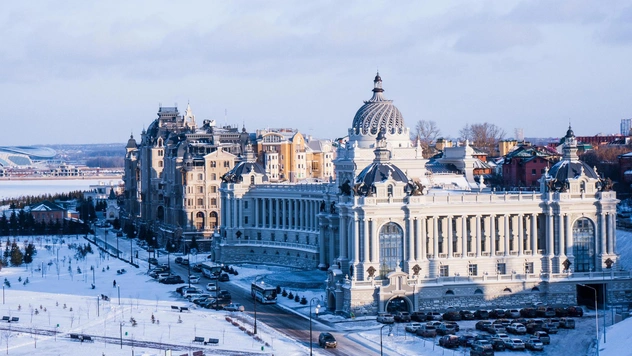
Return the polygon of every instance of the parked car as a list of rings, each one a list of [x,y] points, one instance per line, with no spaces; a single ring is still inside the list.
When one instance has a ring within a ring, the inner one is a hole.
[[[181,263],[186,266],[187,265],[189,265],[189,260],[187,259],[182,259],[182,262]]]
[[[232,299],[231,293],[226,290],[222,290],[217,293],[217,299],[224,300],[228,300]]]
[[[475,325],[475,329],[478,330],[482,331],[486,331],[492,326],[492,322],[490,321],[484,320],[480,320],[482,321],[478,321]]]
[[[490,328],[487,331],[491,334],[505,334],[506,336],[506,328],[501,324],[492,324]]]
[[[198,284],[197,283],[199,282],[200,278],[199,276],[194,275],[190,275],[189,278],[190,283]]]
[[[177,257],[176,257],[174,261],[176,262],[174,263],[181,264],[183,260],[183,259],[184,258],[179,256]]]
[[[505,317],[511,318],[513,319],[518,318],[522,315],[520,315],[520,311],[517,309],[510,309],[505,312]]]
[[[459,312],[455,311],[448,311],[450,312],[445,312],[442,316],[442,320],[449,321],[461,321],[461,316]]]
[[[426,317],[427,315],[427,320],[435,320],[439,321],[442,320],[442,314],[438,312],[427,312]]]
[[[209,282],[208,284],[207,282],[206,289],[209,291],[216,291],[217,289],[217,283],[215,282]]]
[[[442,336],[439,340],[439,345],[446,348],[458,348],[459,346],[459,337],[455,335],[444,335],[446,336]]]
[[[230,279],[228,274],[226,273],[222,273],[218,278],[219,281],[222,282],[226,282],[230,280],[228,279]]]
[[[425,324],[417,330],[416,334],[421,337],[432,338],[436,337],[437,333],[436,328],[434,325],[429,325]]]
[[[490,312],[489,313],[489,317],[492,318],[504,318],[506,315],[506,311],[503,309],[495,309]]]
[[[337,346],[337,342],[333,335],[332,334],[327,332],[324,332],[319,335],[319,345],[324,348],[330,348],[328,347],[336,348]]]
[[[548,333],[544,331],[537,331],[532,335],[537,338],[541,341],[546,345],[550,344],[550,337]]]
[[[243,312],[245,310],[244,306],[239,303],[233,303],[226,305],[224,308],[224,310],[236,312],[237,311]]]
[[[522,317],[527,318],[533,318],[537,317],[537,313],[535,308],[527,307],[529,308],[524,308],[520,310],[520,313]]]
[[[526,334],[527,331],[525,326],[519,323],[512,323],[506,328],[508,333],[519,335],[523,335]]]
[[[504,341],[510,340],[510,336],[505,333],[498,333],[494,335],[495,337],[500,339]]]
[[[386,324],[390,324],[395,322],[393,315],[389,313],[379,313],[376,320],[381,323]]]
[[[456,330],[455,326],[451,324],[441,323],[437,328],[437,335],[444,336],[442,335],[447,335],[452,334],[450,335],[455,335],[457,331]]]
[[[534,351],[542,351],[544,350],[544,346],[543,342],[539,339],[535,337],[530,337],[526,342],[525,340],[525,345],[526,349]]]
[[[483,320],[485,320],[489,318],[489,313],[488,311],[483,309],[478,309],[480,310],[476,310],[474,314],[475,314],[476,319]]]
[[[413,321],[420,322],[424,322],[427,320],[426,315],[424,312],[414,311],[416,312],[411,313],[411,320]]]
[[[542,327],[542,331],[546,332],[549,334],[556,334],[558,333],[558,329],[556,325],[554,323],[548,322],[546,323],[544,323]]]
[[[148,258],[148,263],[153,265],[157,265],[158,264],[158,260],[157,259],[152,257],[153,258]]]
[[[405,329],[407,332],[416,333],[417,329],[418,329],[423,325],[419,322],[412,322],[407,324],[406,323]]]
[[[560,319],[559,327],[561,328],[570,329],[575,329],[575,320],[571,318],[565,317],[564,317]]]
[[[168,284],[177,284],[184,283],[184,281],[181,277],[177,275],[172,275],[174,276],[169,276],[161,279],[160,278],[159,283]]]
[[[470,351],[470,356],[494,356],[494,349],[490,346],[474,345]]]
[[[525,346],[524,342],[520,339],[515,338],[513,339],[509,339],[505,341],[505,344],[508,349],[516,351],[517,350],[525,350]]]
[[[471,347],[473,343],[475,340],[475,335],[473,334],[465,334],[460,336],[459,337],[459,345],[465,347]]]
[[[199,264],[194,264],[196,265],[191,266],[191,270],[197,273],[201,273],[202,271],[202,269]]]
[[[488,346],[489,348],[493,348],[491,341],[491,338],[487,340],[483,339],[478,339],[474,340],[470,346],[470,348],[475,348],[473,347],[479,345],[482,346]]]
[[[492,344],[493,350],[496,351],[505,351],[506,347],[505,345],[505,341],[499,338],[493,337],[492,338],[490,341]]]
[[[459,312],[462,320],[474,320],[476,319],[475,314],[470,311],[466,310],[463,310]]]
[[[411,320],[410,313],[406,312],[397,312],[394,316],[394,321],[397,322],[410,322]]]
[[[584,312],[583,311],[582,307],[578,306],[571,306],[567,308],[566,307],[567,313],[567,315],[571,317],[583,317]]]

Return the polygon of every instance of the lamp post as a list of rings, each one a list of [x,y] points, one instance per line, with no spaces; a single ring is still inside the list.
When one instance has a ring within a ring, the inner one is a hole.
[[[108,230],[106,227],[104,230],[104,247],[106,251],[107,253],[109,249],[108,248],[107,240]]]
[[[383,338],[382,340],[383,329],[388,326],[389,328],[389,335],[390,335],[392,331],[392,327],[394,327],[390,324],[386,324],[382,326],[380,330],[380,355],[383,355]]]
[[[312,306],[314,301],[318,302],[320,298],[314,297],[310,300],[310,356],[313,354],[312,347],[312,343],[313,339],[312,334]],[[318,309],[319,311],[320,306],[321,305],[317,304],[316,309],[316,314],[318,314]]]
[[[120,325],[120,347],[122,350],[122,328],[125,324],[124,320],[123,322],[122,320],[119,325]]]
[[[119,257],[119,237],[117,232],[116,237],[116,242],[117,248],[116,246],[117,252],[117,260]]]
[[[592,289],[594,291],[595,307],[595,315],[596,335],[596,347],[597,351],[596,354],[599,355],[599,336],[598,319],[597,298],[597,292],[596,288],[583,284],[579,284],[580,286]]]
[[[101,296],[97,295],[97,315],[99,318],[100,314],[99,316],[100,312],[100,300]]]
[[[118,304],[120,307],[120,284],[117,284],[118,300]]]

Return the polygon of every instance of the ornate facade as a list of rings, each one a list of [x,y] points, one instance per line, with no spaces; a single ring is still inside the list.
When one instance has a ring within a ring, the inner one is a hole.
[[[336,179],[332,182],[315,184],[269,184],[263,168],[229,172],[221,188],[223,221],[213,251],[215,261],[227,263],[256,262],[328,270],[327,308],[346,315],[374,314],[381,311],[437,309],[453,306],[513,305],[536,302],[575,304],[582,289],[577,284],[588,284],[606,293],[609,302],[630,300],[632,289],[628,272],[620,270],[616,250],[616,195],[591,167],[577,159],[577,143],[569,127],[562,160],[546,171],[537,192],[495,192],[478,183],[473,174],[475,158],[468,144],[444,149],[449,160],[443,169],[423,158],[421,147],[412,143],[402,115],[392,102],[384,98],[381,78],[378,74],[374,81],[373,95],[357,112],[348,133],[348,140],[338,148],[334,162]]]

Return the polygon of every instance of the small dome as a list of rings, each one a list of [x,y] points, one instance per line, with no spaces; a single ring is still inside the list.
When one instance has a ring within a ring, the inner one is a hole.
[[[390,178],[396,181],[407,183],[409,180],[405,173],[398,167],[390,163],[374,162],[362,170],[358,175],[355,182],[357,184],[363,184],[370,186],[377,182],[382,182]]]
[[[130,135],[130,137],[127,143],[126,148],[130,149],[130,148],[134,149],[137,148],[137,144],[134,138],[133,139],[133,135]]]
[[[249,174],[253,172],[257,174],[266,175],[265,170],[262,165],[256,162],[246,161],[242,161],[237,164],[234,168],[221,177],[224,182],[231,183],[241,183],[243,180],[243,175]],[[264,181],[268,179],[264,179]]]
[[[569,124],[569,128],[568,129],[565,137],[568,138],[570,138],[575,137],[574,133],[570,125]]]
[[[548,173],[550,177],[556,179],[557,181],[564,182],[569,179],[573,179],[578,177],[582,175],[582,174],[590,178],[599,179],[598,175],[590,166],[585,163],[581,161],[573,161],[563,160],[554,165],[549,171]]]
[[[385,99],[383,95],[382,82],[381,78],[378,73],[375,78],[374,83],[373,95],[371,99],[364,102],[364,105],[356,112],[353,122],[352,127],[356,135],[367,135],[376,136],[383,128],[387,134],[400,134],[405,131],[404,120],[400,111],[393,105],[392,100]]]

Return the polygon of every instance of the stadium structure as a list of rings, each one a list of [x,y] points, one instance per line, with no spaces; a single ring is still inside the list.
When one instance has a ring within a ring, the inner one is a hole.
[[[56,150],[46,147],[24,146],[12,147],[4,146],[0,146],[0,167],[7,168],[24,168],[37,166],[43,163],[45,163],[55,158],[57,154]]]

